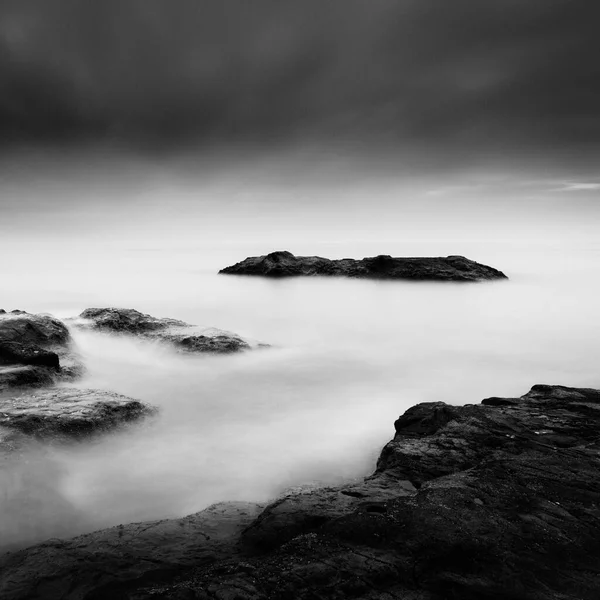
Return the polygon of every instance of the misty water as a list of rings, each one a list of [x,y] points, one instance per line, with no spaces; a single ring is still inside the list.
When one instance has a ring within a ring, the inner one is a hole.
[[[40,202],[20,215],[21,236],[13,231],[11,260],[3,264],[1,307],[71,317],[92,306],[131,307],[159,317],[174,317],[197,325],[228,330],[273,347],[229,356],[183,355],[157,343],[99,333],[71,331],[88,371],[74,386],[112,390],[158,406],[157,417],[88,442],[37,448],[0,470],[0,544],[14,548],[55,536],[68,536],[126,522],[184,516],[222,500],[268,501],[294,486],[340,484],[372,473],[382,446],[394,435],[393,422],[405,409],[418,402],[478,403],[484,397],[522,395],[536,382],[598,387],[600,246],[584,213],[580,229],[562,229],[561,214],[534,235],[526,233],[534,217],[494,237],[495,223],[505,223],[497,206],[476,214],[474,222],[458,225],[456,213],[443,211],[427,226],[424,212],[390,209],[394,219],[368,202],[382,193],[379,187],[361,189],[368,211],[338,218],[332,205],[304,204],[304,210],[265,205],[264,187],[253,201],[216,207],[208,201],[193,212],[188,196],[172,184],[154,191],[154,197],[173,200],[155,211],[140,210],[139,197],[128,188],[130,203],[97,214],[91,198],[98,188],[86,191],[91,202],[45,217]],[[217,275],[218,269],[246,257],[278,249],[337,258],[384,254],[412,256],[460,254],[505,271],[510,281],[473,284],[388,282],[317,278],[275,280]],[[52,194],[52,186],[30,190],[30,196]],[[253,196],[246,187],[235,198]]]

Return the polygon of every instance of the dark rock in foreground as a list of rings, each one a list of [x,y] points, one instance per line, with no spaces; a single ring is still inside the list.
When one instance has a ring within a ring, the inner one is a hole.
[[[73,349],[72,339],[66,325],[51,315],[39,314],[30,314],[24,311],[16,310],[10,313],[0,312],[0,391],[13,387],[28,386],[38,387],[50,384],[60,379],[70,378],[80,375],[83,368]]]
[[[223,274],[252,275],[272,277],[309,276],[341,276],[355,278],[421,280],[452,281],[471,281],[507,279],[503,273],[493,268],[473,261],[461,256],[453,256],[434,258],[396,258],[386,255],[360,259],[346,259],[332,260],[316,256],[298,257],[286,251],[277,251],[264,256],[250,257],[241,262],[218,271]]]
[[[356,599],[467,600],[597,600],[600,580],[600,391],[540,385],[521,398],[495,399],[478,405],[452,406],[440,402],[419,404],[395,421],[396,435],[381,452],[375,474],[361,483],[285,496],[267,507],[255,519],[250,508],[245,514],[205,512],[180,520],[123,526],[66,541],[53,541],[0,557],[0,596],[5,600],[38,599],[197,599]]]
[[[59,435],[80,436],[107,430],[129,421],[135,420],[153,413],[154,409],[136,400],[115,393],[103,391],[67,388],[55,388],[48,391],[9,398],[0,398],[0,427],[40,438]]]
[[[253,521],[263,507],[251,503],[233,502],[214,505],[203,511],[184,518],[131,524],[80,536],[69,542],[53,540],[27,550],[0,557],[7,576],[0,573],[0,598],[43,598],[49,600],[63,598],[123,598],[123,591],[157,579],[172,578],[199,565],[226,559],[236,553],[235,545],[243,529]],[[39,579],[31,578],[31,573],[40,573]],[[73,569],[73,560],[79,564]]]
[[[224,354],[247,350],[252,347],[249,342],[232,333],[214,329],[198,332],[194,326],[179,320],[164,318],[158,318],[145,314],[133,309],[117,308],[89,308],[82,312],[76,325],[107,332],[133,334],[150,339],[154,339],[168,343],[179,350],[194,353],[215,353]]]

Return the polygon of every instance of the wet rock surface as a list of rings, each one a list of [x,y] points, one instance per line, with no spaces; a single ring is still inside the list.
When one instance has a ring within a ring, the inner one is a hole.
[[[1,559],[0,584],[0,598],[42,598],[47,599],[70,598],[102,599],[127,597],[128,591],[166,579],[172,579],[201,565],[210,565],[217,561],[228,559],[238,554],[236,543],[242,530],[256,517],[262,507],[251,503],[234,502],[214,505],[203,511],[183,518],[122,525],[75,538],[69,541],[51,540],[27,550],[7,554]]]
[[[52,387],[46,390],[37,392],[21,390],[0,396],[0,553],[21,548],[38,542],[51,535],[71,535],[80,531],[85,520],[82,511],[67,499],[56,484],[66,476],[64,469],[54,458],[54,453],[62,447],[77,452],[77,448],[94,442],[92,438],[126,428],[155,413],[155,409],[136,400],[118,394],[95,390]],[[40,520],[40,515],[52,514],[53,521]]]
[[[0,339],[3,343],[10,342],[35,345],[46,348],[51,348],[55,347],[62,348],[70,342],[69,331],[63,322],[50,315],[42,314],[31,314],[20,310],[16,310],[9,313],[0,314]]]
[[[25,387],[43,387],[53,385],[56,379],[56,371],[43,367],[15,365],[4,366],[0,365],[0,392],[5,393],[12,388]]]
[[[143,334],[158,331],[164,331],[172,327],[189,327],[190,325],[182,321],[168,318],[157,318],[140,312],[134,309],[118,308],[90,308],[83,311],[79,316],[80,319],[88,320],[94,329],[111,332],[120,332],[134,334]]]
[[[397,598],[417,600],[466,599],[597,600],[600,579],[600,390],[538,385],[523,397],[488,401],[477,405],[451,406],[440,402],[420,404],[410,409],[395,422],[396,436],[383,449],[374,474],[360,483],[285,496],[232,527],[229,518],[213,514],[211,539],[170,520],[150,544],[144,544],[145,532],[156,531],[156,523],[138,524],[115,528],[67,541],[54,541],[0,557],[0,596],[7,600],[30,598],[203,599],[364,599]],[[216,553],[211,545],[223,526],[231,535]],[[197,545],[188,554],[187,544]]]
[[[32,314],[19,310],[15,310],[9,313],[5,311],[0,312],[0,392],[11,388],[28,386],[35,387],[47,386],[59,380],[77,377],[83,372],[83,367],[74,349],[69,330],[63,322],[50,315],[40,314]]]
[[[501,279],[507,279],[503,272],[468,259],[462,256],[454,256],[430,258],[397,258],[385,255],[360,259],[343,259],[335,260],[314,256],[295,256],[287,251],[277,251],[264,256],[250,257],[234,265],[225,268],[218,272],[224,274],[253,275],[273,277],[310,276],[341,276],[355,278],[453,281],[475,281]]]
[[[154,413],[153,408],[129,397],[107,391],[67,388],[55,388],[34,394],[24,394],[13,397],[0,398],[0,427],[6,430],[11,430],[39,438],[45,438],[58,435],[79,436],[104,431]]]
[[[197,327],[179,320],[167,318],[157,318],[140,312],[134,309],[118,308],[90,308],[82,312],[75,324],[77,326],[107,332],[134,335],[163,342],[168,344],[183,352],[227,354],[249,349],[253,347],[249,342],[233,333],[215,329],[206,329],[199,332]]]

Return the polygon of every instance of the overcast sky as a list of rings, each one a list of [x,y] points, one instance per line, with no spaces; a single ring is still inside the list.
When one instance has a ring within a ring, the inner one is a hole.
[[[600,140],[600,51],[595,2],[586,0],[331,0],[0,0],[0,125],[4,138],[60,139],[75,135],[151,140],[155,144],[175,145],[183,139],[250,139],[262,142],[296,136],[324,138],[347,136],[399,145],[416,143],[426,148],[452,148],[455,154],[489,149],[584,154],[597,150]]]
[[[272,235],[327,240],[358,239],[365,231],[375,239],[453,235],[458,239],[560,238],[566,225],[573,236],[594,237],[600,213],[600,52],[595,1],[581,0],[0,0],[0,141],[0,237],[24,240],[28,235],[62,244],[66,236],[128,242],[136,236],[153,244],[164,237],[166,243],[249,238],[260,240]],[[22,243],[22,252],[39,252],[37,244]]]

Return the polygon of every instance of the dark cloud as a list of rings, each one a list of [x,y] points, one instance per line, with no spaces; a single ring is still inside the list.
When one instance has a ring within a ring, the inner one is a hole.
[[[0,0],[0,124],[5,138],[70,136],[75,135],[170,138],[244,136],[261,139],[298,133],[328,136],[347,134],[399,142],[448,143],[462,147],[495,145],[595,146],[600,143],[600,71],[595,3],[583,0],[271,0]]]

